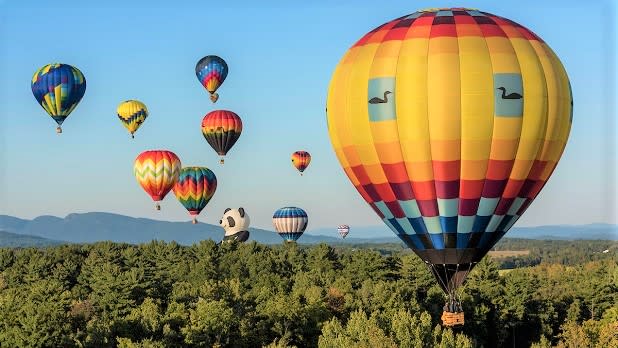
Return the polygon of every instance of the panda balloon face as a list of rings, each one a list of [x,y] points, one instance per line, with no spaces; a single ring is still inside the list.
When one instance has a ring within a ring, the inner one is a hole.
[[[235,236],[241,232],[247,232],[242,234],[246,234],[248,239],[248,230],[250,222],[250,219],[243,207],[236,209],[227,208],[224,212],[224,214],[222,218],[219,222],[225,231],[225,238]]]

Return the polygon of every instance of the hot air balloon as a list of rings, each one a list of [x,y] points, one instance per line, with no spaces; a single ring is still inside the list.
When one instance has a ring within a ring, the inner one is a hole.
[[[347,238],[346,237],[349,233],[350,227],[347,225],[341,225],[339,226],[338,226],[337,230],[339,234],[342,238],[343,239]]]
[[[236,142],[240,136],[242,131],[242,122],[239,116],[234,112],[226,110],[216,110],[206,114],[202,121],[201,126],[203,136],[210,145],[220,156],[225,156]],[[223,157],[221,157],[220,162],[221,164],[225,163]]]
[[[196,66],[196,76],[205,89],[210,93],[210,98],[213,103],[217,101],[219,97],[216,91],[224,81],[228,73],[228,67],[226,62],[221,58],[215,55],[209,55],[199,60]]]
[[[81,100],[86,90],[86,81],[84,76],[80,70],[70,65],[59,63],[45,65],[35,72],[31,82],[31,88],[34,96],[38,102],[54,120],[58,125],[56,132],[62,133],[61,125]]]
[[[204,209],[215,193],[217,185],[217,180],[215,174],[209,169],[205,167],[185,167],[180,170],[178,180],[174,185],[172,189],[174,194],[178,200],[188,211],[193,218],[193,223],[197,224],[197,215]]]
[[[311,160],[311,156],[308,152],[304,151],[297,151],[292,154],[291,159],[293,166],[299,171],[301,176],[302,176],[304,171],[309,165]]]
[[[477,10],[460,8],[422,10],[386,23],[369,32],[349,49],[334,71],[327,96],[327,122],[332,145],[343,169],[360,194],[380,217],[429,267],[448,298],[445,325],[464,323],[456,292],[472,269],[513,225],[539,193],[554,170],[567,142],[572,120],[572,96],[568,76],[558,57],[543,40],[526,28],[508,19]]]
[[[130,132],[132,138],[134,138],[134,134],[148,116],[148,111],[146,105],[139,101],[135,100],[128,100],[123,102],[119,105],[117,109],[117,113],[118,117],[127,130]]]
[[[302,235],[306,228],[308,223],[308,218],[307,214],[303,209],[295,207],[284,207],[276,211],[273,216],[273,225],[278,234],[287,242],[295,242]]]
[[[152,150],[142,152],[136,159],[134,165],[134,173],[139,184],[151,197],[156,203],[155,208],[160,211],[160,206],[158,202],[162,200],[173,187],[178,179],[181,167],[181,163],[179,159],[173,152],[165,150]]]

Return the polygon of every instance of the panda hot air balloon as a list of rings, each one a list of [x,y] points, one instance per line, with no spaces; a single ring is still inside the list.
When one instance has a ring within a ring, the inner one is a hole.
[[[136,159],[134,163],[134,173],[139,184],[150,197],[156,202],[155,209],[160,210],[160,202],[174,186],[178,179],[181,167],[181,163],[179,159],[173,152],[165,150],[149,150],[141,153]]]
[[[308,223],[308,215],[303,209],[295,207],[284,207],[276,211],[273,216],[273,224],[278,234],[287,242],[296,242],[304,232]]]
[[[199,81],[202,85],[210,94],[210,100],[214,103],[220,98],[216,92],[226,78],[228,73],[228,65],[223,59],[215,55],[208,55],[199,60],[195,69],[196,75]]]
[[[351,228],[347,225],[341,225],[337,227],[338,234],[343,238],[341,239],[345,239],[349,233],[350,229]]]
[[[57,124],[56,133],[62,133],[61,125],[76,107],[81,100],[85,93],[86,87],[86,79],[80,70],[68,64],[56,63],[43,66],[35,72],[31,81],[31,88],[35,98],[44,109],[54,120]]]
[[[379,216],[429,267],[448,298],[445,325],[462,324],[463,320],[456,292],[470,271],[515,223],[539,193],[555,169],[567,142],[572,120],[572,96],[568,76],[558,57],[542,39],[523,26],[505,18],[477,10],[461,8],[445,8],[419,11],[384,24],[366,34],[347,51],[334,71],[327,96],[327,122],[332,145],[343,169],[360,194]]]

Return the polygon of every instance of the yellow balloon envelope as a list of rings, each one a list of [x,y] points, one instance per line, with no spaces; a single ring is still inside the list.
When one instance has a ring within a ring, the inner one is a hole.
[[[572,95],[567,73],[557,56],[543,40],[529,30],[510,20],[481,11],[461,8],[421,10],[383,24],[365,35],[345,53],[332,76],[327,97],[327,119],[330,139],[343,169],[360,194],[387,225],[431,267],[445,292],[451,296],[470,270],[519,218],[538,194],[553,171],[565,147],[572,122]]]
[[[120,120],[125,127],[130,133],[133,139],[135,131],[138,129],[148,116],[148,112],[147,108],[145,104],[139,101],[135,100],[127,100],[119,105],[117,109],[117,114]]]

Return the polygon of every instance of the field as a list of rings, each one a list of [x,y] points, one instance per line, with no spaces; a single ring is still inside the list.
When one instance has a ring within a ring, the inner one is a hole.
[[[497,251],[489,251],[488,253],[492,258],[497,259],[509,257],[516,257],[527,256],[530,254],[530,250],[501,250]]]

